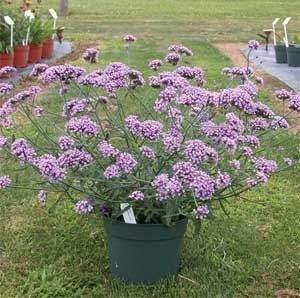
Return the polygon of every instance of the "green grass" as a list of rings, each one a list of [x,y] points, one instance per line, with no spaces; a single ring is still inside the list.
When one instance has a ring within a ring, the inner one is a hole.
[[[100,297],[119,298],[172,298],[177,297],[202,298],[226,298],[241,297],[262,298],[273,297],[276,291],[285,288],[300,290],[299,278],[300,274],[300,224],[299,211],[300,177],[299,169],[288,174],[283,172],[273,178],[267,186],[258,188],[243,195],[250,200],[257,201],[259,205],[245,200],[234,200],[225,206],[231,217],[227,217],[216,205],[213,219],[204,223],[200,239],[194,237],[191,224],[186,232],[180,268],[181,277],[150,286],[132,285],[111,278],[109,271],[109,262],[104,231],[100,220],[93,227],[82,216],[75,216],[72,205],[67,201],[54,208],[50,208],[56,198],[52,198],[45,209],[37,203],[36,192],[19,190],[2,192],[0,203],[0,298],[92,298]],[[190,63],[201,66],[206,70],[210,88],[225,87],[229,82],[220,75],[222,67],[232,63],[207,43],[187,40],[186,45],[196,52]],[[134,66],[148,74],[147,61],[153,58],[163,58],[169,40],[155,41],[139,41],[133,54]],[[108,41],[102,51],[100,66],[114,60],[127,62],[122,43],[118,41]],[[16,171],[16,165],[1,159],[0,173],[11,172],[18,173],[21,183],[29,183],[35,178],[28,169],[24,175]],[[40,103],[54,111],[61,102],[59,97],[45,95]],[[284,135],[279,138],[286,147],[299,144],[300,138]],[[24,123],[24,130],[34,136],[33,129],[28,123]],[[299,148],[292,153],[294,158],[299,158]],[[266,95],[262,94],[261,99],[268,102]],[[270,152],[271,156],[279,156],[278,152]]]
[[[299,30],[299,19],[300,13],[299,2],[295,0],[278,1],[244,0],[169,0],[123,0],[119,1],[101,0],[93,1],[71,0],[69,6],[70,15],[66,18],[60,18],[59,22],[66,27],[66,37],[76,40],[84,40],[89,39],[98,40],[105,39],[109,40],[113,37],[120,36],[127,32],[135,33],[139,37],[161,40],[174,40],[241,41],[246,41],[257,37],[257,33],[262,32],[263,29],[270,28],[273,20],[277,17],[283,19],[288,16],[294,17],[289,25],[290,30]],[[46,5],[57,8],[58,0],[49,0]],[[278,30],[282,29],[280,24]]]

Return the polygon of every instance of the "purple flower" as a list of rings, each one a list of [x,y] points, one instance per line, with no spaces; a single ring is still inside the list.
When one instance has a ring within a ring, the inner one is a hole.
[[[171,153],[173,153],[177,152],[180,148],[181,145],[183,141],[183,136],[181,132],[176,128],[171,128],[166,134],[163,138],[163,143],[165,148],[165,152],[173,154]]]
[[[244,130],[245,129],[244,127],[243,120],[242,120],[233,113],[229,113],[227,114],[226,115],[226,124],[227,124],[231,127],[233,131],[235,131],[239,134],[241,134]]]
[[[9,101],[12,104],[17,103],[23,101],[28,98],[30,97],[32,98],[36,96],[36,94],[42,90],[39,86],[31,86],[29,89],[22,91],[19,93],[10,98]]]
[[[210,176],[206,173],[202,171],[197,171],[193,178],[192,182],[190,183],[190,187],[193,189],[195,197],[198,199],[203,201],[211,199],[212,196],[215,191],[215,187],[214,182]]]
[[[38,195],[38,199],[41,204],[41,205],[45,206],[47,201],[47,191],[43,190],[41,190]]]
[[[144,145],[140,147],[139,150],[142,155],[150,159],[154,159],[156,158],[155,153],[152,148],[151,148],[147,146]]]
[[[98,127],[96,123],[92,121],[89,117],[85,116],[83,116],[78,118],[76,117],[72,118],[67,122],[65,126],[65,130],[68,131],[72,132],[79,136],[85,134],[83,135],[92,136],[96,136],[98,133]]]
[[[65,117],[74,116],[87,110],[88,112],[89,108],[91,108],[90,104],[93,103],[94,100],[89,98],[87,99],[73,99],[69,101],[64,104],[63,109],[62,116]]]
[[[157,71],[162,65],[163,67],[163,62],[160,60],[157,59],[155,60],[150,61],[148,67],[149,65],[150,69]]]
[[[98,62],[99,50],[94,48],[87,48],[82,57],[83,57],[83,59],[91,63],[91,64],[96,63]]]
[[[216,179],[216,188],[226,187],[227,186],[231,185],[231,178],[229,174],[225,172],[218,171]]]
[[[136,37],[130,34],[126,34],[128,35],[125,35],[123,39],[125,40],[123,41],[130,42],[135,42],[137,40]]]
[[[14,124],[13,126],[13,122],[12,120],[8,118],[4,118],[1,122],[1,124],[4,128],[9,129],[13,128]]]
[[[177,64],[180,60],[181,56],[180,58],[180,55],[174,52],[169,53],[165,58],[165,61],[173,65],[177,65]]]
[[[177,162],[172,168],[173,170],[175,179],[183,183],[191,183],[199,173],[199,171],[189,162]]]
[[[282,89],[278,90],[274,93],[275,97],[279,100],[284,100],[288,99],[292,96],[292,92],[285,89]]]
[[[100,142],[97,147],[103,156],[103,157],[108,158],[112,157],[116,157],[119,152],[118,150],[114,148],[111,144],[104,140]]]
[[[137,162],[131,154],[126,152],[121,152],[123,153],[119,153],[116,158],[116,165],[122,170],[126,173],[128,174],[132,173],[134,169],[137,165]]]
[[[11,179],[7,176],[1,176],[0,179],[0,190],[5,188],[9,186],[11,183]]]
[[[289,109],[300,112],[300,95],[292,95],[289,100],[288,103],[288,105]]]
[[[0,135],[0,152],[7,143],[7,138],[4,136]]]
[[[0,83],[0,95],[5,95],[9,93],[10,93],[13,88],[14,87],[10,84],[4,83]]]
[[[1,68],[0,69],[0,77],[3,76],[9,76],[16,72],[18,70],[15,68],[10,66],[6,66]]]
[[[230,163],[232,167],[236,170],[239,170],[240,168],[240,162],[237,160],[232,160]]]
[[[250,147],[244,146],[245,147],[241,147],[240,149],[242,153],[242,155],[246,157],[250,157],[253,153],[253,151]]]
[[[40,106],[36,106],[33,110],[33,114],[37,117],[41,117],[43,113],[44,109]]]
[[[260,158],[254,157],[250,160],[252,161],[250,162],[254,164],[257,171],[266,174],[272,173],[276,171],[277,169],[277,163],[273,160],[268,160],[263,157],[258,157]]]
[[[288,122],[283,117],[279,116],[274,116],[274,117],[271,122],[270,124],[270,128],[276,130],[282,128],[290,128],[290,126]]]
[[[32,163],[33,162],[35,157],[36,157],[36,152],[26,140],[22,138],[18,139],[16,139],[11,145],[11,154],[19,159],[20,163],[23,164],[26,162]]]
[[[121,173],[119,166],[115,165],[110,165],[112,166],[107,167],[104,172],[105,173],[103,173],[106,179],[110,180],[115,177],[120,177]]]
[[[290,158],[284,158],[284,163],[288,165],[288,166],[292,166],[293,162]]]
[[[46,71],[46,70],[49,66],[46,64],[37,64],[39,63],[35,64],[30,74],[32,76],[38,77],[41,74]]]
[[[264,79],[262,77],[258,76],[256,76],[255,79],[257,83],[263,85],[264,83]]]
[[[86,214],[84,215],[90,214],[93,210],[94,209],[92,205],[92,200],[90,199],[84,199],[86,200],[81,200],[76,203],[75,208],[75,212],[78,214]]]
[[[129,198],[134,200],[137,201],[142,200],[140,201],[144,200],[144,193],[140,191],[136,191],[132,192],[129,196]]]
[[[40,173],[43,177],[47,178],[50,183],[55,183],[61,181],[63,181],[66,177],[66,170],[60,167],[56,158],[52,155],[48,154],[45,154],[34,160],[34,164],[38,169]]]
[[[263,118],[257,117],[258,118],[250,119],[249,121],[249,125],[251,130],[253,131],[257,131],[266,130],[269,126],[269,125]]]
[[[61,150],[65,150],[69,149],[75,145],[75,140],[72,138],[68,136],[63,136],[59,138],[59,146]]]
[[[193,56],[193,52],[189,49],[186,47],[182,45],[181,44],[178,48],[178,53],[183,54],[185,54],[187,56]]]
[[[101,213],[105,216],[108,217],[110,216],[111,212],[109,208],[104,205],[106,204],[100,204],[99,208]]]
[[[92,156],[88,153],[75,148],[76,149],[70,149],[61,154],[57,160],[59,166],[63,168],[77,168],[77,167],[81,168],[89,164],[92,160]]]
[[[258,41],[254,40],[249,40],[248,43],[248,47],[251,49],[257,50],[259,46],[260,45]]]
[[[209,211],[208,207],[206,205],[204,206],[198,206],[197,208],[193,209],[193,211],[197,220],[202,220],[208,217]]]
[[[273,117],[275,115],[273,111],[266,105],[260,102],[258,102],[254,104],[253,107],[255,110],[255,115],[260,116],[261,116],[269,118]]]
[[[191,140],[186,142],[185,156],[186,160],[194,164],[195,164],[199,165],[205,161],[206,161],[211,158],[213,158],[214,162],[214,164],[217,164],[219,158],[217,152],[212,148],[203,143],[201,140]]]

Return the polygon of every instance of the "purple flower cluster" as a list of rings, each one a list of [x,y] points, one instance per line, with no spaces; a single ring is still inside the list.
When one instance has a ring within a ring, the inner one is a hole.
[[[41,106],[37,106],[35,107],[34,107],[33,111],[33,115],[37,117],[41,117],[44,111],[44,110]]]
[[[166,174],[161,174],[157,176],[154,179],[151,184],[155,189],[156,191],[156,198],[158,201],[162,201],[166,200],[170,198],[174,199],[184,193],[184,191],[182,183],[174,177],[170,179],[168,175]]]
[[[50,183],[56,183],[62,181],[66,178],[66,170],[59,166],[58,161],[53,155],[47,154],[45,154],[41,156],[34,160],[34,164],[38,169],[41,175],[45,178],[47,178]]]
[[[171,45],[168,47],[168,51],[171,52],[178,52],[180,54],[185,54],[187,56],[193,56],[193,52],[189,49],[186,47],[182,45]]]
[[[130,115],[126,117],[125,122],[126,128],[133,133],[144,139],[153,140],[151,141],[158,140],[160,137],[162,132],[163,126],[160,122],[152,120],[146,120],[142,122],[138,120],[137,116],[131,115]]]
[[[101,153],[103,156],[103,157],[107,158],[116,157],[118,155],[119,151],[112,146],[111,144],[104,140],[100,142],[97,147],[98,147],[98,149]]]
[[[68,82],[72,80],[75,80],[81,76],[85,71],[84,69],[80,67],[76,67],[69,64],[66,64],[62,65],[57,65],[49,67],[40,75],[39,76],[39,80],[43,81],[45,83],[49,84],[55,81],[56,80],[60,80],[66,82]]]
[[[184,78],[189,79],[195,79],[195,80],[199,86],[202,86],[205,82],[204,77],[205,73],[204,72],[201,68],[197,67],[191,67],[184,66],[177,68],[176,71],[174,71]]]
[[[200,140],[190,140],[185,143],[186,144],[185,155],[186,160],[194,164],[199,165],[208,160],[211,159],[213,160],[213,165],[217,165],[219,159],[218,154],[215,149],[207,145]]]
[[[155,71],[159,70],[160,67],[163,66],[163,62],[161,60],[157,59],[150,61],[148,67],[149,65],[150,69],[155,70]]]
[[[254,40],[249,40],[248,43],[248,47],[251,49],[257,50],[259,46],[260,45],[258,41]]]
[[[238,170],[240,170],[241,164],[240,166],[240,161],[238,160],[232,160],[230,163],[233,168],[233,169]]]
[[[9,93],[10,93],[13,88],[14,87],[10,84],[4,83],[0,83],[0,95],[5,95]]]
[[[152,160],[156,158],[155,153],[153,149],[147,146],[144,145],[140,147],[139,150],[141,154],[149,159],[153,159]]]
[[[38,77],[40,74],[44,73],[49,66],[46,64],[38,63],[36,64],[35,64],[30,74],[32,76]]]
[[[72,138],[68,136],[61,136],[59,139],[59,146],[61,150],[65,150],[69,149],[75,145],[75,140]]]
[[[119,153],[116,158],[116,165],[122,170],[126,173],[128,174],[132,173],[134,169],[137,165],[137,162],[131,154],[126,152],[121,152],[123,153]]]
[[[144,193],[140,191],[133,191],[129,196],[130,199],[132,199],[136,201],[140,201],[144,200]]]
[[[179,54],[175,52],[171,52],[165,57],[165,61],[173,65],[177,65],[180,60],[180,58],[181,58]]]
[[[90,204],[92,204],[92,200],[90,199],[84,199],[86,200],[81,200],[76,203],[75,208],[75,212],[78,214],[85,214],[85,215],[89,214],[93,211],[94,207]]]
[[[92,121],[89,117],[85,116],[83,116],[78,118],[76,117],[72,118],[67,122],[65,126],[65,130],[68,131],[72,132],[77,135],[80,136],[80,135],[95,136],[98,134],[98,127],[96,123]]]
[[[263,119],[264,118],[256,117],[258,118],[250,119],[249,121],[249,125],[251,130],[253,131],[257,131],[266,130],[269,126],[268,122]]]
[[[283,129],[288,128],[290,128],[290,126],[286,119],[285,119],[281,116],[274,116],[270,124],[270,128],[275,130],[283,128]]]
[[[91,98],[86,98],[88,99],[73,99],[69,101],[64,104],[63,109],[62,115],[63,117],[67,117],[72,116],[72,117],[85,111],[90,111],[92,108],[90,104],[94,102],[95,101]]]
[[[81,168],[89,164],[92,160],[92,156],[88,153],[75,148],[76,149],[70,149],[62,153],[57,160],[59,166],[66,169],[71,168],[77,168],[77,167]]]
[[[10,66],[7,66],[0,68],[0,76],[9,76],[16,72],[18,70],[15,68]]]
[[[92,48],[87,48],[82,56],[83,59],[91,63],[91,64],[98,63],[99,51],[98,49]]]
[[[5,145],[6,145],[8,140],[7,139],[5,136],[0,135],[0,152]]]
[[[300,95],[292,95],[289,100],[288,103],[288,105],[289,109],[300,112]]]
[[[277,90],[274,95],[275,95],[275,97],[279,100],[285,100],[289,99],[292,95],[292,92],[285,89],[279,89],[281,90]]]
[[[8,102],[13,104],[16,103],[23,101],[26,99],[31,97],[32,98],[36,96],[38,92],[40,92],[42,89],[38,86],[31,86],[29,89],[22,91],[19,93],[18,93],[9,99]]]
[[[227,67],[223,68],[222,72],[232,80],[236,78],[240,78],[243,81],[247,81],[253,72],[253,69],[249,67],[240,67],[236,66],[231,68]]]
[[[106,179],[110,180],[115,177],[120,177],[121,173],[121,172],[120,168],[116,165],[112,165],[108,167],[107,167],[104,172],[105,173],[103,173]]]
[[[218,171],[215,183],[216,188],[226,187],[230,185],[231,185],[231,178],[229,174],[225,172]]]
[[[176,128],[172,128],[164,135],[163,140],[163,142],[165,150],[165,152],[173,154],[171,153],[173,153],[177,152],[180,148],[181,145],[183,141],[183,136],[181,132]]]
[[[11,183],[11,179],[7,176],[0,176],[0,190],[5,188],[9,186]]]
[[[209,211],[208,207],[206,205],[204,206],[198,206],[197,208],[193,209],[193,213],[195,214],[195,218],[198,220],[202,220],[208,217]]]
[[[126,34],[128,35],[125,35],[123,39],[125,40],[123,41],[130,42],[134,42],[138,39],[136,37],[131,34]]]
[[[16,139],[11,145],[11,154],[19,159],[20,163],[23,164],[27,162],[32,163],[34,160],[36,156],[36,152],[26,140],[22,138],[18,139]]]
[[[41,205],[45,206],[47,201],[47,191],[43,190],[41,190],[38,194],[38,199]]]
[[[292,159],[291,159],[287,157],[285,158],[284,159],[284,163],[288,165],[288,166],[292,166],[293,162]]]

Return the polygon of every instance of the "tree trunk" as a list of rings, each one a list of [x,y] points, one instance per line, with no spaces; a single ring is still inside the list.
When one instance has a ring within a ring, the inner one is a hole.
[[[60,15],[63,16],[67,16],[68,14],[68,0],[59,0],[60,8]]]

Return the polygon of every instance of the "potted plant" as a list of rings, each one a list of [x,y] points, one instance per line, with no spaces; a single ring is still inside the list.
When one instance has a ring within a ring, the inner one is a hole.
[[[55,29],[53,29],[53,22],[50,20],[46,20],[43,24],[43,28],[44,40],[42,48],[42,58],[50,58],[53,54],[54,47],[54,43],[53,34],[55,33]]]
[[[300,67],[300,40],[299,36],[295,36],[291,46],[288,47],[287,50],[288,65],[292,67]]]
[[[28,42],[27,38],[27,34],[29,26],[29,19],[25,17],[23,13],[17,13],[14,15],[15,25],[14,46],[14,66],[18,68],[23,68],[27,66],[29,57],[29,47],[27,43]]]
[[[286,155],[276,162],[266,155],[278,146],[276,136],[290,127],[285,116],[276,115],[269,107],[258,101],[258,89],[253,80],[262,82],[249,67],[224,68],[224,73],[233,81],[228,89],[214,91],[204,88],[204,71],[198,67],[179,66],[185,57],[194,55],[191,50],[181,45],[171,45],[165,60],[169,65],[166,71],[158,72],[164,63],[157,58],[148,64],[154,73],[149,78],[149,87],[142,89],[146,82],[141,72],[123,63],[117,62],[111,63],[104,68],[88,73],[82,68],[67,64],[48,67],[43,64],[37,64],[31,73],[42,82],[59,88],[61,107],[48,111],[40,105],[37,95],[41,88],[34,86],[11,96],[1,109],[6,123],[11,123],[11,115],[16,109],[26,116],[36,129],[36,135],[31,130],[28,138],[25,129],[9,126],[0,137],[0,153],[16,159],[22,169],[32,167],[41,181],[28,183],[23,187],[34,190],[43,206],[53,201],[54,206],[65,198],[73,204],[75,213],[93,221],[103,218],[108,240],[112,275],[136,283],[151,283],[177,274],[183,237],[188,219],[194,223],[198,232],[202,221],[212,216],[216,208],[232,197],[239,199],[241,194],[255,186],[267,183],[272,175],[292,166],[292,160]],[[278,99],[286,101],[290,110],[300,112],[300,97],[282,89],[276,95]],[[0,190],[5,191],[11,187],[17,187],[18,177],[9,177],[1,171],[0,180]],[[93,61],[99,50],[89,50],[83,55],[86,61]],[[131,35],[125,35],[127,54],[136,38]],[[258,48],[258,42],[252,40],[248,43],[251,51]],[[48,133],[51,122],[55,128],[55,134]]]
[[[31,31],[29,39],[29,62],[32,63],[36,63],[40,61],[42,57],[42,44],[45,39],[44,38],[43,23],[41,18],[37,15],[31,23]]]
[[[286,46],[284,40],[282,36],[278,34],[276,34],[277,36],[277,40],[279,40],[279,41],[275,46],[274,44],[275,55],[276,63],[280,64],[284,64],[287,63],[287,51]]]
[[[2,16],[0,16],[0,68],[7,66],[13,66],[13,50],[10,45],[10,28],[4,21],[4,20]]]

